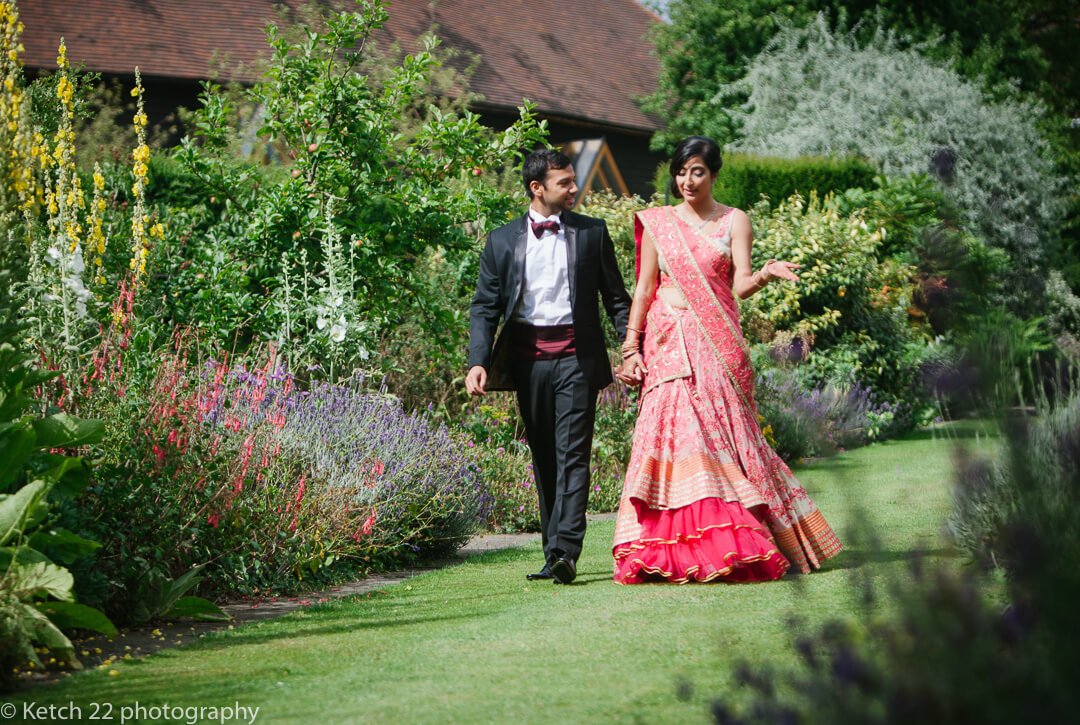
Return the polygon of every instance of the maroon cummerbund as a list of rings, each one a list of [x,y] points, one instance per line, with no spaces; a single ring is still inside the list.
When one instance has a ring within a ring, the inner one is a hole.
[[[539,360],[556,359],[576,353],[573,325],[537,326],[514,322],[510,330],[515,356],[522,360]]]

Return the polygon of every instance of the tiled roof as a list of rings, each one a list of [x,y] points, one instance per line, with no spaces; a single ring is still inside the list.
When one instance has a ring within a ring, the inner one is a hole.
[[[543,114],[633,129],[654,130],[659,122],[639,109],[635,100],[654,90],[659,66],[646,37],[649,27],[660,19],[633,0],[589,0],[575,4],[550,0],[439,0],[432,9],[431,0],[390,0],[390,20],[383,32],[407,50],[416,49],[416,38],[434,25],[446,45],[481,56],[471,88],[484,96],[486,107],[513,108],[525,97],[535,102]],[[59,37],[66,39],[69,58],[93,71],[129,75],[137,65],[145,76],[186,79],[221,77],[251,81],[250,71],[237,71],[268,51],[263,30],[268,21],[277,17],[276,5],[296,9],[300,0],[23,0],[17,3],[24,25],[25,65],[37,68],[54,68]]]

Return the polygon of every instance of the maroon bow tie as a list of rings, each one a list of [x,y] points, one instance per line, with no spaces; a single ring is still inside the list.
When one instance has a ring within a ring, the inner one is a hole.
[[[560,228],[560,224],[558,221],[548,220],[537,222],[530,219],[530,223],[535,236],[538,238],[546,231],[558,232]]]

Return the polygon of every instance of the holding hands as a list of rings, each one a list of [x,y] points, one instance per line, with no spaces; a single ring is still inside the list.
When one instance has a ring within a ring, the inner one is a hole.
[[[641,385],[647,372],[641,352],[641,331],[628,326],[626,337],[622,345],[623,364],[616,370],[616,377],[625,384],[634,387]]]
[[[635,352],[629,357],[624,359],[622,364],[616,371],[616,376],[620,381],[629,386],[634,387],[640,386],[643,382],[647,370],[640,352]]]

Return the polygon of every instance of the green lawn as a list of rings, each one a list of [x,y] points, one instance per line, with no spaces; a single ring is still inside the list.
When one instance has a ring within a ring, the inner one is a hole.
[[[804,628],[856,607],[857,596],[848,576],[854,571],[880,580],[901,572],[914,551],[927,550],[931,558],[960,563],[940,536],[949,505],[952,448],[957,439],[988,450],[986,437],[971,438],[976,426],[967,425],[867,447],[795,471],[843,539],[853,525],[869,521],[880,540],[875,548],[858,542],[814,576],[766,584],[620,587],[610,582],[612,521],[591,525],[575,586],[528,583],[522,577],[541,563],[539,546],[487,554],[356,599],[341,600],[273,620],[206,637],[198,643],[118,665],[114,676],[94,670],[22,695],[19,700],[47,704],[79,703],[86,719],[95,703],[112,703],[115,723],[124,704],[190,706],[258,705],[258,722],[499,723],[526,722],[706,722],[709,702],[731,686],[731,665],[741,658],[779,663],[794,661],[788,646],[792,614],[802,618]]]

